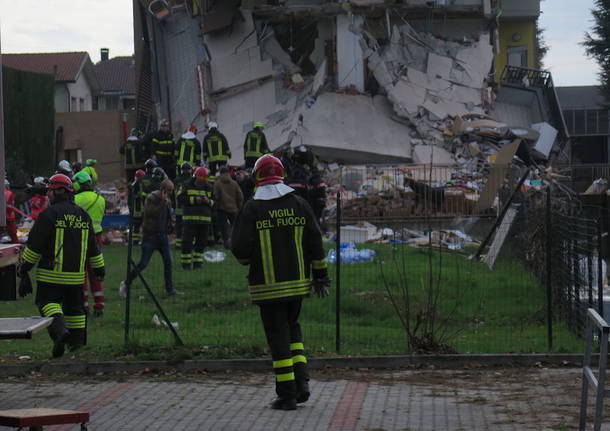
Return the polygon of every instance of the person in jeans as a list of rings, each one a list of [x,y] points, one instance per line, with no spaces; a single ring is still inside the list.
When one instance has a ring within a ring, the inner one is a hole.
[[[178,293],[173,287],[172,274],[172,263],[170,247],[168,238],[171,228],[171,197],[174,190],[174,186],[171,180],[166,179],[161,182],[160,189],[152,192],[146,198],[144,205],[144,209],[142,227],[142,242],[141,246],[142,250],[139,263],[130,272],[126,280],[121,282],[119,291],[122,296],[126,296],[127,290],[133,281],[148,265],[155,250],[159,251],[162,257],[164,266],[165,286],[166,292],[170,295],[174,295]]]
[[[240,186],[231,178],[228,167],[224,166],[220,170],[220,175],[214,185],[214,198],[216,203],[217,219],[217,224],[222,235],[224,247],[230,250],[230,235],[236,215],[243,205],[244,198]]]

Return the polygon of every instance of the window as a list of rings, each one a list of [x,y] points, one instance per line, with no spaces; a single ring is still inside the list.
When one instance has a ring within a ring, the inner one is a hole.
[[[526,46],[508,46],[508,65],[511,66],[521,67],[528,68],[528,58],[527,60],[528,55]]]
[[[78,111],[77,100],[75,97],[71,97],[70,113],[71,112],[76,112]]]
[[[85,102],[84,98],[80,98],[79,100],[80,110],[81,112],[85,111]]]
[[[72,149],[68,150],[64,150],[64,159],[70,162],[71,163],[78,162],[82,163],[82,150],[80,149]]]

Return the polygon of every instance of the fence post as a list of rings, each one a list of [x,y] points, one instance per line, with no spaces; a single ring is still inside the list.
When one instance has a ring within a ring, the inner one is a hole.
[[[546,193],[546,271],[546,282],[547,304],[547,326],[548,348],[550,352],[553,347],[553,325],[552,320],[553,316],[552,303],[552,284],[551,279],[552,275],[551,262],[551,255],[552,251],[551,240],[552,237],[551,232],[551,188],[549,184]]]
[[[342,215],[341,210],[341,194],[340,189],[337,191],[336,230],[336,259],[335,263],[336,267],[336,353],[339,354],[341,346],[340,321],[340,285],[341,287],[340,279],[341,257],[340,250],[341,252],[341,236],[340,232]]]
[[[128,230],[129,228],[127,243],[128,247],[127,254],[127,272],[125,280],[129,280],[128,279],[131,269],[132,255],[133,243],[133,231],[134,225],[132,215],[130,211],[129,217]],[[130,318],[130,287],[127,287],[126,291],[125,312],[124,344],[127,344],[129,340]],[[132,187],[130,184],[128,187],[128,200],[133,199],[133,192]],[[133,202],[130,202],[132,204],[128,207],[133,208]]]
[[[598,312],[601,317],[605,318],[603,311],[603,277],[602,264],[601,249],[602,251],[603,217],[598,223],[598,230],[597,234],[598,242],[597,268],[598,286],[598,299],[597,297],[598,305]]]

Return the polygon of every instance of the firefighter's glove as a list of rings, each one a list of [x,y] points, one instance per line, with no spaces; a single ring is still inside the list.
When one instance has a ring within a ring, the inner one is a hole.
[[[21,278],[19,285],[18,292],[20,297],[22,298],[28,295],[33,292],[32,284],[29,276],[26,271],[25,276],[20,276]]]
[[[94,274],[99,281],[103,281],[105,277],[105,268],[103,267],[99,268],[94,268],[93,271]]]
[[[322,278],[314,279],[312,283],[314,292],[319,298],[327,297],[329,295],[330,287],[330,280],[328,276]]]

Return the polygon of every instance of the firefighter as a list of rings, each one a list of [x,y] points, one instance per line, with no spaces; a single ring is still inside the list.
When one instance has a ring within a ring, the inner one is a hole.
[[[130,185],[129,190],[129,198],[128,203],[130,214],[132,221],[132,241],[135,245],[139,244],[142,238],[141,230],[143,211],[143,205],[144,199],[142,189],[142,178],[146,175],[144,171],[140,169],[135,171],[134,180]]]
[[[58,168],[55,173],[58,174],[62,174],[67,176],[70,178],[72,177],[74,173],[72,167],[72,165],[66,160],[61,160],[58,164]]]
[[[153,191],[152,190],[153,172],[156,167],[158,167],[158,163],[153,159],[148,159],[145,163],[145,176],[141,180],[141,187],[143,195],[143,199],[145,199],[148,192],[147,190]]]
[[[91,181],[92,186],[94,187],[97,185],[98,181],[98,175],[94,165],[98,164],[96,159],[87,159],[86,161],[86,165],[81,171],[86,173],[90,175]]]
[[[257,188],[253,199],[247,201],[238,215],[233,232],[232,252],[241,264],[249,265],[248,283],[252,302],[260,307],[261,318],[272,357],[275,375],[277,399],[271,404],[272,409],[295,410],[297,404],[309,400],[308,373],[301,329],[298,321],[302,299],[309,295],[311,287],[319,297],[327,296],[330,286],[320,230],[314,214],[306,201],[295,194],[293,189],[283,183],[284,170],[280,160],[271,155],[264,155],[256,161],[253,174]]]
[[[313,168],[308,183],[308,201],[314,212],[318,221],[321,222],[326,202],[326,185],[323,180],[321,174],[317,168]]]
[[[158,131],[148,136],[145,140],[145,144],[150,150],[150,157],[156,160],[157,162],[172,179],[174,178],[175,169],[174,156],[175,144],[173,134],[171,133],[168,120],[164,119],[160,122]]]
[[[15,198],[14,194],[10,189],[10,183],[5,177],[4,182],[4,188],[3,193],[6,206],[6,230],[11,240],[11,243],[18,244],[17,228],[15,210]]]
[[[174,200],[176,221],[175,225],[176,241],[175,245],[177,249],[181,249],[182,239],[182,226],[183,206],[178,198],[183,189],[191,179],[193,172],[192,165],[188,162],[184,161],[180,167],[180,175],[177,176],[174,182],[175,188]]]
[[[86,211],[91,218],[98,247],[101,251],[103,244],[102,220],[105,213],[106,202],[104,198],[94,191],[92,180],[88,173],[83,170],[74,175],[73,182],[73,186],[75,193],[74,199],[75,203]],[[84,288],[84,310],[87,315],[89,312],[89,305],[88,301],[90,289],[93,293],[94,304],[93,317],[102,317],[105,305],[104,289],[102,283],[97,278],[92,268],[87,264],[87,272],[88,276],[85,281]]]
[[[228,164],[228,161],[231,157],[231,152],[226,138],[218,129],[218,124],[215,122],[211,122],[207,125],[209,130],[203,141],[203,156],[208,165],[210,172],[210,176],[216,176],[220,167]]]
[[[53,321],[48,329],[54,343],[52,352],[54,357],[62,356],[67,343],[71,351],[85,344],[86,318],[83,308],[83,285],[85,281],[85,264],[89,264],[100,281],[104,278],[105,272],[103,256],[97,245],[92,222],[86,211],[73,202],[72,191],[72,180],[63,174],[56,174],[49,178],[48,193],[51,204],[48,208],[41,212],[29,235],[27,244],[23,252],[23,263],[19,266],[18,275],[22,278],[28,277],[28,271],[38,264],[36,275],[37,284],[36,303],[44,317],[53,317]],[[23,295],[30,292],[19,292]]]
[[[253,128],[246,136],[244,144],[244,150],[245,168],[249,169],[253,168],[256,161],[261,156],[270,152],[265,134],[263,133],[264,123],[260,122],[255,122]]]
[[[126,141],[120,148],[120,152],[124,157],[124,167],[127,181],[134,178],[136,170],[143,168],[145,155],[144,146],[141,139],[141,133],[138,129],[134,128],[130,130],[130,134]]]
[[[286,183],[289,187],[293,188],[298,195],[308,201],[308,188],[309,170],[306,164],[300,163],[302,160],[300,153],[306,152],[305,145],[301,145],[294,150],[295,151],[289,150],[284,154],[282,161],[286,169]]]
[[[182,173],[182,164],[185,162],[189,163],[191,167],[201,165],[201,144],[196,137],[198,131],[196,126],[191,125],[181,137],[176,144],[174,155],[174,159],[176,160],[176,177],[180,176]]]
[[[33,183],[34,181],[34,186],[27,188],[27,193],[32,196],[28,201],[30,208],[31,214],[31,218],[35,221],[38,217],[41,211],[45,209],[49,204],[49,200],[46,194],[46,181],[44,177],[35,177]]]
[[[184,187],[179,197],[180,201],[183,206],[183,231],[181,261],[183,269],[199,268],[203,267],[203,254],[207,240],[209,228],[212,222],[212,208],[214,204],[213,197],[213,188],[208,182],[209,170],[204,167],[197,167],[193,173],[193,177]]]

